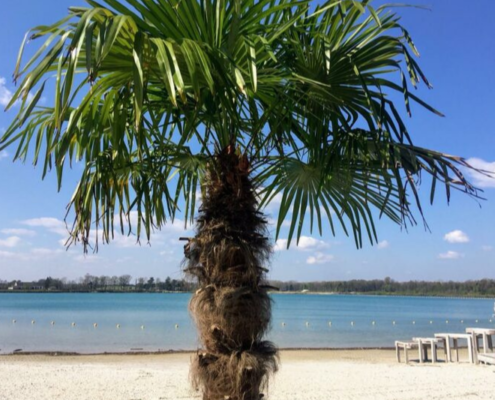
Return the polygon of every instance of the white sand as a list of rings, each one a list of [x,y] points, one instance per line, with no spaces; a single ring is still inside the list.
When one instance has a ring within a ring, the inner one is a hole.
[[[336,350],[330,351],[282,351],[281,356],[281,368],[269,387],[269,400],[382,399],[387,400],[404,399],[465,399],[495,399],[495,367],[465,363],[411,364],[396,364],[394,350]],[[0,357],[0,400],[108,400],[112,399],[125,400],[200,400],[201,396],[191,390],[188,381],[188,366],[191,354],[172,354],[168,355],[131,355],[65,356],[21,355]]]

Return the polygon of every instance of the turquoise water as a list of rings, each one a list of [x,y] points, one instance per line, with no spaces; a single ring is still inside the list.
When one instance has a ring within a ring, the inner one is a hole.
[[[186,309],[191,294],[35,294],[5,293],[0,295],[0,353],[10,353],[18,348],[24,351],[62,351],[86,353],[139,351],[193,350],[199,347],[194,327]],[[277,294],[272,296],[274,303],[272,328],[268,338],[283,348],[392,347],[395,339],[409,339],[414,336],[429,336],[436,332],[463,332],[467,326],[495,327],[495,320],[491,321],[493,309],[493,299],[464,299],[339,295],[289,295]]]

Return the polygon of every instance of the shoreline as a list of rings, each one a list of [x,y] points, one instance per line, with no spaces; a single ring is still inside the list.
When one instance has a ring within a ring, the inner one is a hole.
[[[147,351],[135,351],[113,352],[101,352],[87,353],[58,351],[16,351],[9,353],[0,353],[0,358],[5,357],[41,356],[52,357],[74,357],[97,356],[143,356],[164,355],[187,354],[195,354],[202,349],[198,349],[196,350],[169,350]],[[278,352],[328,352],[351,351],[395,351],[395,347],[383,346],[385,347],[346,347],[338,348],[334,347],[306,348],[302,347],[296,348],[278,348]],[[461,346],[459,349],[467,348]]]
[[[461,299],[465,300],[476,299],[495,300],[495,296],[491,295],[469,295],[463,296],[441,295],[432,295],[412,294],[378,293],[356,292],[315,292],[309,291],[305,292],[297,291],[268,291],[269,294],[290,295],[339,296],[381,297],[395,297],[418,298],[445,299]],[[191,294],[194,292],[182,291],[58,291],[52,290],[48,291],[26,290],[0,290],[0,294],[48,294],[52,295],[61,294],[121,294],[125,295],[134,294]]]

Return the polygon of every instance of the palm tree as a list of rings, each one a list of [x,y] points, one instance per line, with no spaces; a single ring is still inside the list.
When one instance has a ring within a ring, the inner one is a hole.
[[[42,162],[44,175],[53,168],[61,185],[63,171],[74,162],[83,162],[84,170],[70,203],[68,218],[73,218],[69,243],[82,242],[85,252],[92,241],[110,242],[116,228],[150,240],[153,230],[162,226],[180,210],[186,221],[196,224],[196,235],[185,244],[185,271],[198,279],[200,287],[189,304],[204,347],[193,362],[193,380],[205,399],[257,400],[269,374],[277,369],[277,349],[263,338],[270,324],[270,304],[265,277],[272,244],[266,234],[267,221],[261,210],[275,198],[281,199],[276,235],[287,217],[290,221],[288,244],[300,237],[306,221],[322,235],[325,220],[334,235],[338,226],[361,247],[366,238],[372,243],[377,241],[374,221],[383,215],[402,226],[415,222],[411,209],[421,207],[416,185],[422,173],[431,176],[431,201],[438,181],[444,185],[449,199],[452,188],[477,197],[477,191],[464,178],[458,167],[467,165],[463,159],[415,146],[391,96],[395,93],[404,97],[406,111],[411,114],[411,102],[442,115],[408,90],[422,81],[431,87],[413,56],[418,53],[407,31],[399,23],[399,19],[386,5],[374,9],[368,0],[327,0],[316,6],[307,0],[99,0],[87,0],[89,8],[71,7],[67,17],[49,26],[35,27],[23,42],[13,78],[21,83],[10,104],[22,102],[19,113],[0,141],[0,149],[17,144],[16,159]],[[45,40],[27,64],[21,67],[25,44],[42,36]],[[50,106],[38,104],[46,86],[55,86]],[[201,204],[197,218],[194,213],[200,187]],[[132,226],[131,211],[137,216],[136,227]]]

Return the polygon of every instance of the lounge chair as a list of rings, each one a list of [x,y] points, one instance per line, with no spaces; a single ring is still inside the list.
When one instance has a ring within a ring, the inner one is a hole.
[[[408,354],[408,350],[418,347],[418,343],[414,341],[395,341],[396,354],[397,360],[400,364],[401,361],[400,356],[400,349],[403,349],[404,353],[405,363],[409,362]]]
[[[474,351],[476,358],[476,363],[483,362],[489,364],[495,364],[495,356],[492,339],[492,336],[495,335],[495,329],[489,328],[466,328],[466,333],[471,334],[473,339]],[[481,338],[483,345],[483,350],[481,353],[479,341]]]

